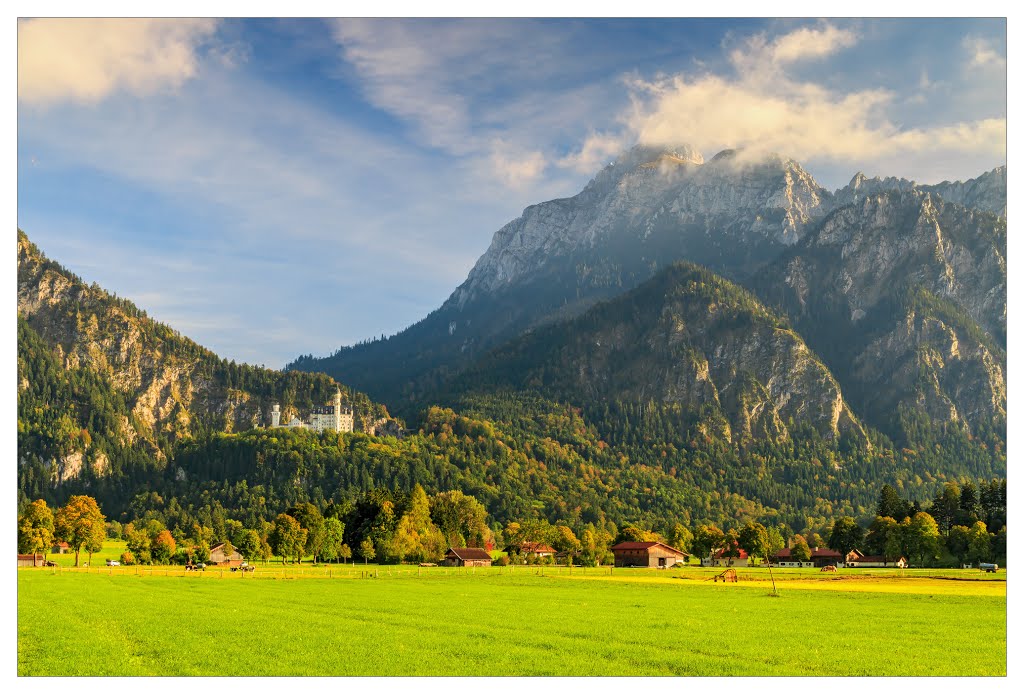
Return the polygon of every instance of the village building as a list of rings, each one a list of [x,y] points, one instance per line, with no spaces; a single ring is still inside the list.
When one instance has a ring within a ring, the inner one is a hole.
[[[484,548],[450,548],[446,554],[443,562],[445,566],[491,566],[492,562],[490,555]]]
[[[783,548],[770,557],[773,565],[783,568],[811,568],[815,565],[809,560],[805,562],[797,561],[793,558],[791,548]]]
[[[738,549],[738,557],[728,557],[724,556],[725,549],[719,549],[707,557],[702,560],[702,565],[715,567],[719,566],[742,567],[746,567],[752,565],[751,559],[743,549]]]
[[[772,563],[781,567],[810,568],[821,568],[825,566],[831,566],[844,567],[844,557],[840,552],[827,548],[814,548],[810,550],[810,561],[801,563],[793,560],[791,548],[783,548],[771,556]]]
[[[908,563],[905,557],[901,556],[894,559],[890,559],[880,555],[865,555],[861,551],[854,549],[845,556],[845,566],[851,568],[906,568]]]
[[[555,549],[541,542],[523,542],[518,544],[513,544],[506,547],[504,551],[511,555],[516,554],[525,557],[532,555],[539,558],[552,557],[557,553]]]
[[[225,546],[222,542],[210,549],[210,564],[229,567],[236,567],[241,565],[244,561],[244,557],[234,548],[229,556],[224,553]]]
[[[70,551],[70,545],[66,542],[60,542],[54,544],[51,548],[51,553],[58,554],[64,554]]]
[[[686,553],[660,542],[622,542],[612,547],[615,567],[636,567],[667,568],[678,563],[685,563],[688,556]]]
[[[336,392],[332,404],[312,408],[309,421],[303,421],[294,416],[287,424],[282,425],[280,421],[281,417],[280,405],[275,403],[272,408],[271,417],[271,428],[310,429],[316,432],[330,431],[351,433],[354,429],[354,416],[352,408],[342,406],[342,396],[339,388]]]
[[[17,554],[17,567],[24,567],[43,566],[44,560],[44,556],[40,554]]]

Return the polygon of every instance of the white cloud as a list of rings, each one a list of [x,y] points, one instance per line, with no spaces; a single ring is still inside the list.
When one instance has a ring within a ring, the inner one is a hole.
[[[710,153],[725,148],[744,148],[750,153],[775,152],[801,160],[829,160],[861,165],[897,154],[932,154],[937,147],[946,152],[980,153],[1005,156],[1005,116],[911,128],[902,127],[886,115],[897,95],[885,89],[835,90],[813,81],[797,79],[788,69],[792,63],[825,57],[856,42],[855,34],[826,25],[813,29],[800,29],[771,40],[760,34],[749,39],[729,55],[734,74],[683,74],[652,80],[635,78],[628,83],[634,99],[625,130],[635,141],[652,145],[675,145],[688,142]],[[587,142],[582,152],[597,146],[607,135]]]
[[[802,28],[779,37],[771,43],[769,52],[772,60],[777,63],[784,64],[805,60],[825,57],[841,49],[853,46],[858,40],[854,32],[837,28],[831,25],[825,25],[820,28]]]
[[[579,150],[564,157],[557,162],[559,166],[571,169],[581,174],[592,174],[599,170],[603,165],[614,159],[625,149],[630,145],[629,137],[621,133],[591,133],[584,141]]]
[[[493,144],[490,161],[493,168],[493,172],[504,184],[517,189],[521,189],[533,182],[542,175],[547,165],[544,155],[539,151],[517,151],[501,140],[496,140]]]
[[[963,40],[963,46],[969,57],[969,66],[973,68],[994,68],[1006,70],[1006,59],[1004,54],[1000,52],[992,42],[980,37],[968,36]]]
[[[98,102],[118,90],[143,95],[178,86],[196,74],[198,68],[197,49],[217,28],[217,20],[206,19],[24,19],[18,23],[18,97],[20,103],[44,106],[66,101],[85,103]]]

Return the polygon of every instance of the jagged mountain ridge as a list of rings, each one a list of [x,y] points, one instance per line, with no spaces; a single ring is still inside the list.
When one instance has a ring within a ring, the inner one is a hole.
[[[1006,379],[1006,221],[993,214],[948,202],[932,191],[890,189],[865,195],[830,214],[817,229],[756,276],[750,283],[758,294],[790,316],[798,330],[831,367],[862,416],[891,435],[904,439],[908,436],[903,419],[913,413],[934,425],[965,424],[969,429],[994,428],[1005,440]]]
[[[683,406],[701,421],[698,427],[706,434],[738,446],[756,440],[782,441],[790,437],[789,426],[809,425],[825,438],[852,437],[863,440],[866,434],[845,403],[838,382],[781,317],[769,310],[746,290],[694,264],[676,263],[635,289],[594,307],[573,320],[531,331],[490,352],[452,383],[453,392],[483,393],[506,390],[536,390],[547,397],[578,403],[618,400]]]
[[[924,186],[902,179],[868,179],[858,173],[847,187],[830,194],[794,161],[776,155],[757,160],[727,149],[705,163],[702,155],[690,146],[663,149],[635,147],[601,172],[576,196],[533,205],[495,234],[491,245],[447,302],[420,322],[386,340],[344,348],[328,358],[300,357],[289,368],[327,372],[397,405],[413,403],[488,350],[528,329],[578,315],[596,302],[614,297],[642,283],[665,265],[678,260],[692,261],[763,292],[765,283],[752,280],[767,266],[777,268],[776,260],[817,230],[828,216],[882,191],[945,194],[965,203],[959,210],[990,209],[1005,211],[1005,166],[968,181]],[[1005,283],[988,298],[984,326],[1005,341],[998,317],[1000,308],[1005,315]],[[975,282],[971,272],[959,284]],[[986,280],[977,286],[994,287]]]
[[[320,374],[287,373],[231,363],[152,319],[127,300],[115,298],[95,284],[90,285],[46,257],[20,229],[18,235],[19,407],[19,467],[37,466],[31,473],[38,483],[69,481],[86,471],[92,474],[124,473],[134,465],[147,466],[165,460],[176,440],[209,431],[237,431],[268,424],[271,404],[279,402],[286,418],[327,402],[340,386],[346,400],[356,407],[358,428],[364,428],[389,415],[384,407]]]

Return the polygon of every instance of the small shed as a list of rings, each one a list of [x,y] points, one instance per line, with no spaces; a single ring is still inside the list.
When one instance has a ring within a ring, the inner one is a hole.
[[[234,548],[230,555],[225,555],[224,549],[225,547],[224,542],[215,546],[210,549],[210,564],[222,566],[239,566],[244,562],[244,557]]]
[[[42,566],[44,561],[44,556],[40,554],[17,554],[18,567],[25,567]]]
[[[615,567],[625,567],[634,566],[656,568],[666,568],[678,563],[684,563],[688,555],[686,553],[660,542],[622,542],[612,547]]]
[[[482,548],[450,548],[446,554],[444,560],[444,565],[449,566],[491,566],[492,561],[488,552]]]
[[[62,541],[53,545],[51,549],[51,553],[58,554],[64,554],[70,551],[70,547],[68,543]]]

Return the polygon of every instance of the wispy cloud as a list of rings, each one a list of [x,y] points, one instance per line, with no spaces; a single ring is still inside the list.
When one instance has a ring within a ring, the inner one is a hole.
[[[967,36],[963,42],[963,47],[967,53],[969,60],[969,66],[973,68],[993,68],[1005,70],[1006,66],[1006,58],[997,48],[993,42],[985,38],[974,36]]]
[[[18,23],[18,101],[24,105],[44,106],[65,101],[94,103],[119,90],[137,94],[148,94],[177,87],[197,73],[197,49],[216,29],[218,21],[209,19],[45,19],[25,19]]]

